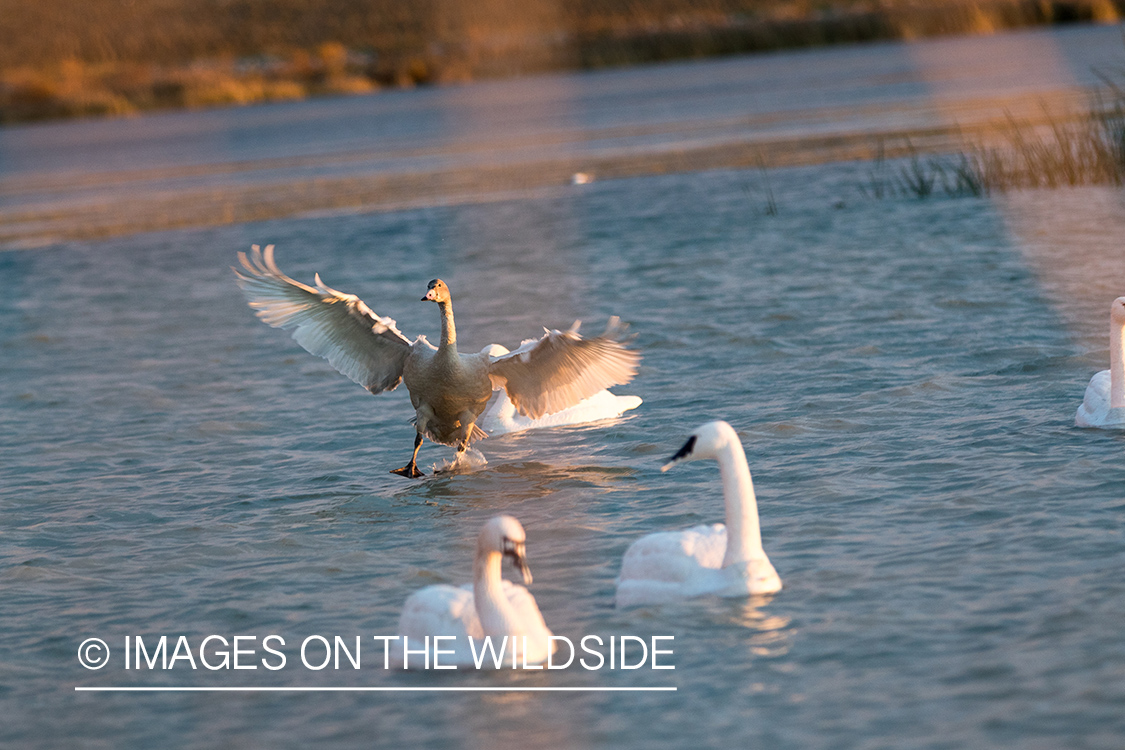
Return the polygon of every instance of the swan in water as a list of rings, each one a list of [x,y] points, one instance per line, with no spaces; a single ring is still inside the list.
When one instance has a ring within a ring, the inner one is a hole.
[[[473,569],[473,583],[458,587],[443,584],[428,586],[412,594],[405,603],[399,622],[397,634],[408,638],[412,659],[420,662],[425,657],[412,653],[422,648],[426,636],[456,636],[455,641],[441,641],[441,663],[462,666],[474,666],[472,638],[479,658],[484,648],[482,638],[491,636],[495,655],[505,645],[503,666],[511,666],[513,649],[519,666],[541,664],[556,649],[549,630],[532,595],[525,587],[503,579],[501,573],[503,558],[511,559],[521,574],[524,584],[531,585],[532,578],[525,556],[525,532],[520,522],[511,516],[502,515],[490,518],[479,534]],[[400,639],[396,644],[396,659],[401,662],[403,644]],[[495,668],[494,659],[486,658],[483,663]]]
[[[437,303],[441,314],[441,340],[436,348],[421,335],[412,343],[397,329],[395,320],[377,315],[356,296],[331,289],[315,276],[316,288],[302,284],[281,273],[274,260],[272,244],[263,250],[254,244],[251,256],[238,253],[242,269],[233,269],[248,302],[262,320],[273,327],[294,328],[293,338],[309,352],[325,358],[339,371],[374,394],[406,384],[416,413],[414,450],[408,465],[391,472],[412,478],[423,476],[416,459],[424,437],[456,448],[459,460],[470,444],[488,435],[477,423],[497,388],[503,390],[519,415],[533,421],[566,410],[611,386],[629,382],[635,374],[640,354],[625,347],[622,337],[625,329],[614,316],[601,336],[585,340],[578,333],[578,321],[569,331],[547,331],[541,339],[524,342],[516,351],[501,355],[494,346],[474,354],[459,354],[449,288],[440,278],[430,282],[423,300]]]
[[[1095,373],[1086,389],[1082,405],[1078,408],[1075,421],[1078,427],[1125,428],[1125,297],[1119,297],[1112,302],[1110,313],[1110,369]]]
[[[533,429],[581,424],[615,418],[627,411],[636,408],[642,403],[642,398],[635,396],[618,396],[607,390],[603,390],[567,409],[535,419],[520,415],[503,390],[496,390],[478,423],[491,437]]]
[[[702,525],[678,532],[660,532],[643,537],[632,544],[625,554],[617,581],[616,602],[619,607],[660,603],[707,594],[730,597],[774,593],[781,589],[782,583],[762,546],[757,505],[751,476],[742,446],[733,428],[725,421],[713,421],[698,427],[678,452],[662,468],[663,472],[679,461],[713,458],[718,461],[722,481],[726,524]]]
[[[490,437],[533,429],[581,424],[618,417],[625,412],[636,408],[642,403],[642,399],[634,395],[620,396],[604,389],[568,408],[537,418],[532,418],[520,414],[503,389],[496,389],[477,423]],[[493,360],[513,354],[507,348],[493,343],[482,351]],[[537,344],[538,340],[526,340],[514,354],[522,354],[524,350]]]

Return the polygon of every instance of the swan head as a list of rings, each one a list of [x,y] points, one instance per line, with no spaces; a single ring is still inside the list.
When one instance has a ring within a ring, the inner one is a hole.
[[[484,526],[478,538],[478,558],[494,553],[499,553],[505,558],[510,559],[519,571],[525,585],[530,585],[533,580],[530,570],[527,564],[525,547],[526,535],[524,529],[518,520],[508,515],[501,515],[492,518]]]
[[[427,292],[421,301],[432,301],[438,303],[448,302],[450,299],[450,294],[449,289],[445,282],[440,279],[434,279],[429,282]]]
[[[1118,323],[1125,324],[1125,297],[1120,297],[1111,302],[1111,321]]]
[[[721,450],[732,441],[738,442],[737,434],[727,422],[720,420],[706,423],[695,429],[681,448],[661,467],[661,471],[666,471],[678,462],[712,458],[717,458]]]

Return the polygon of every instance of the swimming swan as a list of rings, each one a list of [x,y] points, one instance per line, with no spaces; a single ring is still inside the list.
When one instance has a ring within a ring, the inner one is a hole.
[[[481,639],[491,635],[494,655],[505,647],[502,667],[511,666],[514,648],[518,666],[540,664],[555,650],[555,645],[534,598],[526,588],[503,579],[501,573],[503,558],[511,559],[521,574],[525,584],[531,585],[532,577],[525,558],[525,532],[521,524],[512,516],[502,515],[489,519],[479,534],[473,569],[473,583],[466,586],[432,585],[415,592],[406,600],[399,622],[397,634],[409,638],[410,663],[424,663],[421,651],[428,636],[432,642],[435,636],[456,636],[455,640],[439,642],[443,652],[439,658],[442,665],[474,666],[473,646],[479,659],[484,647]],[[396,644],[396,659],[401,662],[401,639]],[[495,659],[485,658],[483,663],[495,668]],[[469,637],[475,640],[470,646]]]
[[[504,389],[496,389],[477,423],[489,436],[496,436],[534,429],[574,425],[615,418],[627,411],[636,408],[643,402],[638,396],[618,396],[607,390],[602,390],[570,407],[538,418],[533,418],[521,415],[508,397]],[[501,345],[493,344],[483,350],[492,360],[513,354]],[[536,345],[537,340],[527,340],[515,354],[520,354],[524,348]]]
[[[1083,403],[1077,410],[1075,422],[1078,427],[1125,428],[1125,297],[1119,297],[1112,302],[1110,313],[1110,369],[1098,372],[1092,378],[1085,392]]]
[[[519,414],[533,420],[570,408],[610,386],[629,382],[635,374],[640,354],[625,348],[622,338],[625,327],[612,317],[603,335],[587,340],[578,335],[578,321],[569,331],[547,331],[542,338],[526,342],[513,352],[493,357],[494,346],[473,354],[459,354],[449,289],[441,279],[431,280],[423,300],[437,303],[441,312],[441,341],[437,348],[420,335],[412,344],[397,328],[394,320],[377,315],[357,297],[327,287],[316,275],[314,288],[285,276],[274,262],[272,245],[262,250],[254,244],[251,256],[238,253],[242,269],[233,269],[248,302],[262,320],[273,327],[294,328],[293,338],[309,352],[326,358],[339,371],[373,393],[392,390],[404,381],[416,412],[414,449],[409,464],[391,472],[412,478],[424,476],[415,463],[424,437],[456,448],[459,457],[470,444],[488,435],[476,424],[496,389],[503,389]]]
[[[603,390],[567,409],[535,419],[520,415],[503,390],[496,390],[478,423],[491,437],[533,429],[574,425],[615,418],[627,411],[636,408],[642,403],[642,398],[635,396],[618,396],[607,390]]]
[[[707,594],[729,597],[774,593],[781,589],[782,583],[762,547],[757,506],[751,477],[742,446],[733,428],[725,421],[713,421],[698,427],[678,452],[662,468],[663,472],[679,461],[713,458],[718,461],[723,485],[726,524],[702,525],[678,532],[661,532],[646,536],[633,543],[625,554],[617,581],[616,602],[619,607],[660,603]]]

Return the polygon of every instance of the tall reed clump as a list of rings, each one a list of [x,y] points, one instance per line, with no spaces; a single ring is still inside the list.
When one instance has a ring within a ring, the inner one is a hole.
[[[973,162],[968,155],[962,154],[955,157],[943,156],[931,156],[924,159],[918,152],[912,150],[908,161],[898,163],[895,168],[888,167],[881,144],[877,156],[866,183],[860,185],[860,191],[866,197],[876,199],[903,197],[922,199],[938,195],[954,197],[983,195],[987,191]]]
[[[1011,120],[1005,143],[999,146],[975,148],[963,157],[985,192],[1032,188],[1051,188],[1086,185],[1125,185],[1125,97],[1118,96],[1109,106],[1099,105],[1083,116],[1070,120],[1051,119],[1046,125],[1028,126]]]
[[[890,166],[883,157],[881,148],[865,183],[858,186],[865,197],[877,199],[901,197],[925,198],[937,195],[958,196],[978,196],[1011,190],[1099,185],[1125,186],[1125,91],[1108,81],[1110,92],[1099,95],[1086,113],[1069,118],[1049,117],[1038,123],[1020,122],[1010,117],[998,144],[978,145],[956,155],[922,157],[914,151],[908,159]]]

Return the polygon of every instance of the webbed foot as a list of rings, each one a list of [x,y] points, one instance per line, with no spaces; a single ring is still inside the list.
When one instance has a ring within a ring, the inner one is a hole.
[[[397,474],[409,478],[418,478],[426,475],[417,468],[416,461],[418,453],[423,441],[422,435],[420,433],[416,435],[414,445],[411,461],[404,467],[392,471],[389,473]]]
[[[389,471],[390,473],[400,475],[409,478],[418,478],[426,476],[424,472],[418,470],[416,464],[412,462],[408,465],[401,468]]]

